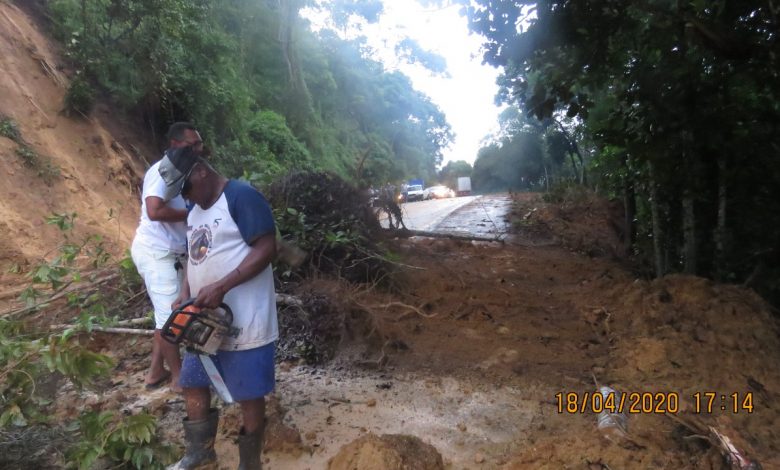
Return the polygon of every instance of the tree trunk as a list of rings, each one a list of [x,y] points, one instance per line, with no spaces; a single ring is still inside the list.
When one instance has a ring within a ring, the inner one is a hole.
[[[580,179],[580,172],[578,169],[577,164],[574,158],[574,154],[571,152],[569,152],[570,159],[572,166],[575,178],[579,181]]]
[[[694,201],[690,192],[686,190],[682,198],[683,218],[683,225],[684,245],[683,249],[684,265],[684,272],[688,274],[697,274],[697,246]]]
[[[683,254],[684,264],[683,269],[686,274],[697,274],[697,252],[696,219],[694,199],[698,186],[697,178],[700,177],[700,169],[697,164],[697,154],[693,149],[692,143],[696,140],[692,129],[683,128],[680,135],[682,166],[685,174],[682,200],[683,234]],[[690,116],[694,116],[696,108],[696,93],[691,74],[685,74],[683,102],[688,109]],[[682,0],[677,0],[677,11],[680,16],[678,41],[680,45],[680,60],[682,66],[689,66],[686,61],[688,46],[682,12]]]
[[[547,166],[548,165],[544,164],[543,165],[545,176],[545,182],[546,192],[549,192],[550,188],[549,176],[548,175]]]
[[[656,277],[662,277],[666,272],[664,245],[664,239],[661,208],[659,200],[659,193],[656,182],[654,166],[652,162],[649,162],[650,187],[651,199],[650,197],[653,236],[653,243],[655,266]]]
[[[279,20],[279,29],[277,39],[280,44],[282,55],[286,64],[288,80],[288,85],[295,89],[296,84],[294,66],[291,52],[292,32],[292,2],[289,0],[278,0]]]
[[[630,254],[636,242],[636,225],[635,221],[636,215],[636,198],[634,178],[630,171],[629,158],[626,153],[622,161],[623,165],[626,170],[626,176],[623,181],[624,222],[624,248],[626,256]]]
[[[690,150],[691,136],[684,130],[681,134],[681,144],[682,150],[681,154],[682,166],[684,173],[682,193],[682,219],[683,241],[682,253],[683,261],[683,273],[697,275],[698,267],[698,252],[697,229],[694,195],[698,192],[699,185],[696,176],[701,174],[696,159],[697,155]]]
[[[570,135],[562,124],[562,123],[554,119],[553,118],[553,122],[558,126],[559,130],[563,135],[567,142],[571,153],[574,153],[578,158],[580,165],[579,176],[579,183],[583,185],[585,184],[584,159],[580,151],[577,143],[573,136]],[[573,158],[572,159],[573,167],[576,169]]]
[[[714,235],[715,245],[715,275],[717,280],[723,280],[725,273],[725,263],[726,241],[727,234],[726,229],[727,184],[726,180],[727,164],[727,158],[725,154],[720,154],[717,159],[718,169],[718,200],[717,223]]]

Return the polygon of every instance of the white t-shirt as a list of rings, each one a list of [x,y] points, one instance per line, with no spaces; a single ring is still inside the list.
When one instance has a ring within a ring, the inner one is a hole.
[[[149,168],[144,177],[141,199],[141,213],[139,225],[137,229],[134,242],[148,248],[158,250],[169,250],[179,254],[186,253],[186,233],[187,225],[184,221],[178,222],[170,222],[152,221],[148,216],[146,204],[146,198],[152,196],[163,198],[166,186],[164,181],[159,173],[159,161]],[[180,195],[167,202],[168,206],[175,209],[186,209],[186,205],[184,200]]]
[[[190,210],[187,221],[188,255],[187,277],[192,297],[197,297],[200,289],[223,278],[237,267],[244,260],[251,250],[249,243],[264,235],[276,232],[271,209],[263,195],[246,183],[230,180],[215,204],[206,210],[196,205]],[[227,292],[223,301],[232,309],[235,334],[226,338],[219,349],[236,351],[260,347],[275,341],[279,337],[272,266],[269,264],[262,272]]]

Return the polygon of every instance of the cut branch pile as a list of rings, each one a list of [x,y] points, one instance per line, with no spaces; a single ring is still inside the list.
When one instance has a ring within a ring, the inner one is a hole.
[[[368,200],[368,196],[334,174],[322,172],[296,172],[288,175],[264,191],[273,207],[277,224],[284,239],[292,241],[309,254],[309,261],[299,268],[290,269],[302,277],[307,277],[313,272],[334,274],[351,282],[365,283],[381,279],[390,272],[391,264],[385,259],[384,252],[374,241],[381,238],[381,229]]]

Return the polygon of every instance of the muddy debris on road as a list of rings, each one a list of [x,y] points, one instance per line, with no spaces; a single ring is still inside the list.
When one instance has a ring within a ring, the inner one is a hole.
[[[452,469],[621,468],[730,469],[710,429],[725,435],[737,450],[768,468],[780,468],[780,414],[777,409],[780,387],[778,326],[769,306],[749,290],[688,276],[670,276],[654,281],[637,280],[621,261],[561,245],[551,226],[545,234],[530,223],[519,223],[516,214],[524,214],[543,202],[529,195],[514,196],[513,236],[502,244],[418,237],[388,241],[399,270],[386,284],[360,286],[325,277],[296,284],[292,293],[307,300],[299,311],[280,309],[280,316],[289,316],[290,331],[312,327],[313,349],[290,341],[280,352],[276,391],[268,403],[267,469],[337,468],[374,458],[391,468],[404,468],[404,461]],[[68,387],[59,390],[52,415],[64,421],[78,414],[80,402],[93,409],[148,410],[158,416],[163,442],[181,443],[182,399],[164,389],[149,393],[142,388],[149,343],[131,337],[92,333],[94,348],[112,355],[118,363],[116,374],[95,393]],[[628,416],[627,440],[606,440],[599,431],[595,378],[638,405]],[[221,469],[237,466],[234,440],[239,418],[237,407],[223,407],[217,446]],[[716,394],[711,407],[703,398],[710,393]]]

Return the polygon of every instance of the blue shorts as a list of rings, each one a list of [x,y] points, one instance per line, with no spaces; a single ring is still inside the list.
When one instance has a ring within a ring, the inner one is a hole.
[[[271,392],[275,387],[274,361],[275,343],[273,342],[258,348],[239,351],[218,351],[216,355],[210,356],[222,376],[234,400],[239,401],[251,400],[263,397]],[[179,383],[183,388],[202,388],[211,386],[211,382],[197,355],[186,351],[184,356]]]

